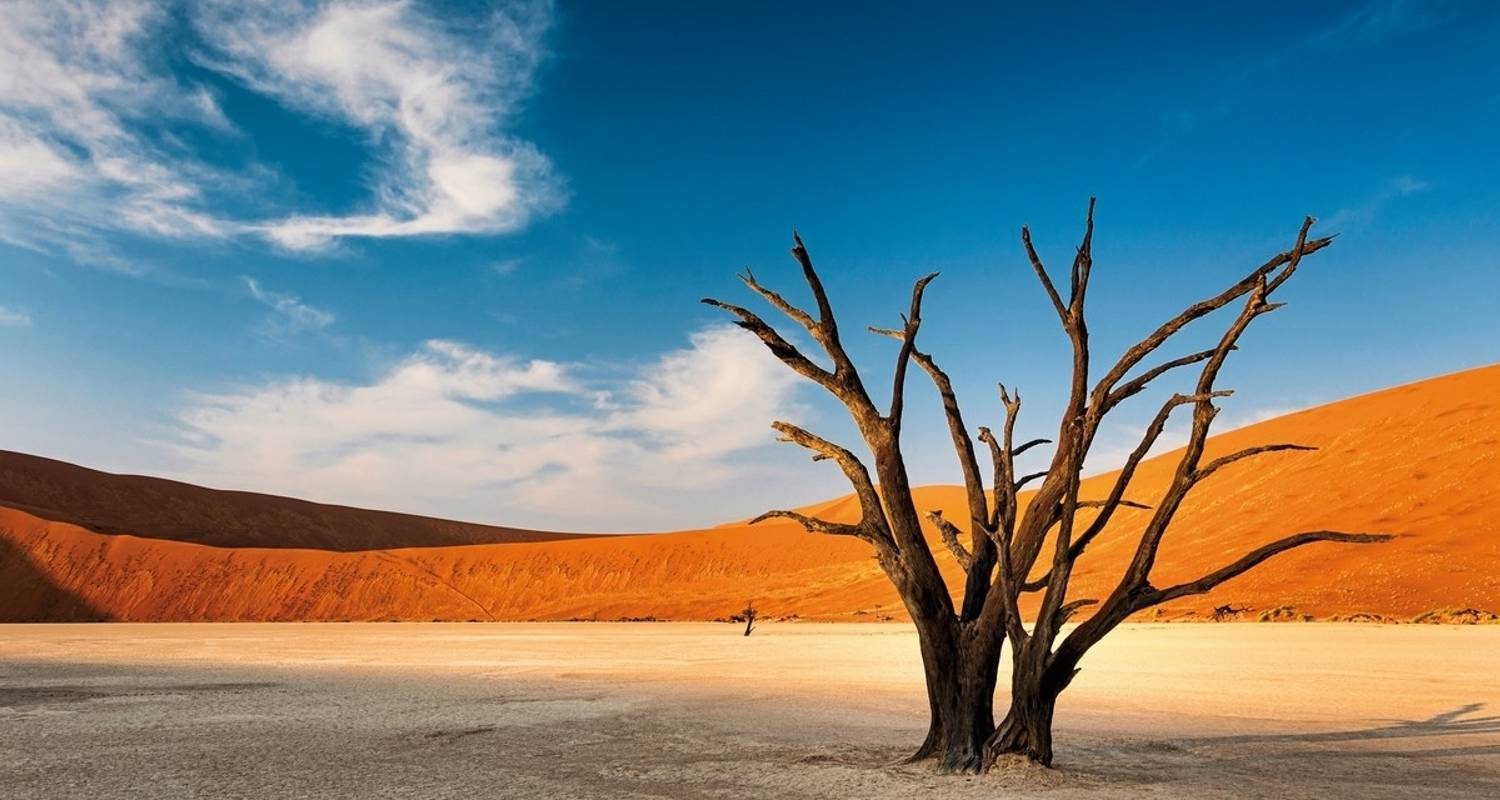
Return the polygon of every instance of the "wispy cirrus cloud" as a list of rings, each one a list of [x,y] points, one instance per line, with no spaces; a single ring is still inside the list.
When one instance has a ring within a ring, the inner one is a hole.
[[[77,260],[133,273],[107,244],[114,234],[176,240],[258,236],[290,249],[322,248],[341,238],[503,233],[521,228],[532,216],[560,206],[562,191],[548,161],[533,145],[506,133],[519,103],[529,93],[552,12],[549,3],[519,1],[489,12],[462,14],[462,27],[408,0],[308,0],[180,3],[169,0],[16,0],[0,4],[0,240],[28,248],[66,252]],[[376,162],[372,196],[348,211],[309,213],[286,204],[267,179],[280,165],[222,166],[195,149],[192,141],[250,135],[227,118],[212,88],[173,66],[187,57],[307,116],[336,121],[354,131]],[[181,136],[187,127],[202,135]]]
[[[1322,222],[1324,229],[1337,232],[1354,229],[1368,224],[1391,203],[1401,198],[1421,193],[1429,189],[1430,183],[1410,175],[1398,177],[1389,181],[1374,193],[1354,204],[1339,209]]]
[[[1246,61],[1236,61],[1234,69],[1212,84],[1210,92],[1167,109],[1161,114],[1162,140],[1135,160],[1132,168],[1142,169],[1173,147],[1173,141],[1195,134],[1199,129],[1221,122],[1241,113],[1249,100],[1249,89],[1268,75],[1317,54],[1381,47],[1406,36],[1416,35],[1453,21],[1466,11],[1461,5],[1448,2],[1414,2],[1410,0],[1371,0],[1335,18],[1329,23],[1298,36],[1290,36]]]
[[[271,309],[275,315],[268,321],[264,332],[275,338],[307,332],[322,331],[335,321],[335,315],[331,312],[309,305],[293,294],[267,290],[255,278],[243,277],[243,281],[252,298]]]
[[[521,524],[615,530],[685,524],[684,513],[706,507],[722,509],[747,493],[745,482],[765,467],[753,454],[775,440],[768,421],[805,413],[795,400],[797,378],[772,358],[754,337],[731,327],[710,327],[693,334],[687,347],[664,354],[621,378],[610,371],[491,353],[451,341],[433,340],[367,382],[347,383],[308,377],[287,378],[222,392],[192,395],[176,415],[174,452],[189,465],[179,476],[194,481],[357,504]],[[716,510],[708,519],[717,520],[733,514]]]
[[[1331,46],[1380,44],[1393,37],[1428,30],[1454,18],[1457,12],[1455,4],[1431,0],[1374,0],[1354,9],[1327,27],[1312,33],[1306,41],[1313,46]]]
[[[504,259],[492,262],[488,267],[489,272],[497,276],[503,277],[512,275],[521,267],[522,259],[516,258],[511,259]]]
[[[104,231],[125,231],[157,237],[190,238],[225,236],[226,224],[205,208],[204,184],[236,182],[154,135],[165,123],[223,128],[229,125],[208,89],[174,79],[152,39],[169,20],[162,6],[142,0],[91,2],[87,0],[17,0],[0,4],[0,240],[35,249],[58,247],[83,260],[116,267],[108,258],[93,259],[89,241]]]
[[[27,313],[21,310],[0,306],[0,327],[29,327],[33,324],[31,316]]]
[[[378,151],[383,165],[376,177],[376,196],[364,211],[319,215],[296,214],[251,226],[287,249],[319,248],[341,237],[382,237],[466,233],[499,233],[519,229],[532,215],[557,206],[561,193],[547,160],[534,146],[506,134],[505,127],[520,100],[530,91],[533,73],[544,53],[540,42],[551,19],[548,3],[517,4],[495,10],[462,36],[410,2],[235,2],[200,5],[194,22],[209,49],[204,63],[299,110],[328,117],[361,130]]]

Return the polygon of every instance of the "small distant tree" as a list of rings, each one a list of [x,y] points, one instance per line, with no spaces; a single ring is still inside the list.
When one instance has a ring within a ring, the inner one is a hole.
[[[744,636],[748,637],[752,632],[757,617],[757,613],[753,605],[753,601],[748,601],[747,606],[741,613],[746,623],[744,632]]]
[[[1052,763],[1052,722],[1057,697],[1074,680],[1084,654],[1128,616],[1171,600],[1206,592],[1282,552],[1316,542],[1371,543],[1389,536],[1319,530],[1299,533],[1269,543],[1193,581],[1158,588],[1150,579],[1163,538],[1191,489],[1239,461],[1267,453],[1313,449],[1293,443],[1264,444],[1206,461],[1203,453],[1219,400],[1231,393],[1216,386],[1220,370],[1250,324],[1281,306],[1270,297],[1295,275],[1304,258],[1329,246],[1331,238],[1308,239],[1312,218],[1305,219],[1294,244],[1219,293],[1194,303],[1153,330],[1094,379],[1084,309],[1093,262],[1094,201],[1090,200],[1085,231],[1069,272],[1067,298],[1060,294],[1024,226],[1020,236],[1026,255],[1071,345],[1071,380],[1049,467],[1032,475],[1016,475],[1016,457],[1051,440],[1013,441],[1021,395],[999,386],[1004,418],[999,436],[983,426],[972,439],[947,374],[917,344],[924,292],[937,273],[917,279],[900,329],[870,329],[899,343],[889,404],[879,408],[846,351],[830,301],[799,234],[791,248],[816,305],[811,314],[762,284],[747,270],[740,280],[808,333],[829,361],[815,363],[754,311],[710,298],[702,301],[730,313],[788,367],[826,390],[844,404],[874,459],[874,476],[853,452],[787,421],[772,423],[782,438],[841,468],[859,503],[860,519],[849,524],[784,510],[769,511],[755,519],[790,518],[811,532],[855,537],[868,542],[911,616],[918,635],[929,703],[929,730],[912,760],[934,759],[939,771],[982,771],[1002,755],[1016,753],[1043,764]],[[921,527],[901,449],[906,374],[913,363],[928,375],[938,392],[965,486],[966,519],[956,524],[932,509],[925,515],[966,575],[960,602],[956,606]],[[1198,372],[1191,388],[1164,401],[1104,498],[1080,497],[1080,473],[1105,416],[1164,376],[1192,365]],[[1074,565],[1122,506],[1152,510],[1123,578],[1104,599],[1069,597]],[[1179,407],[1192,410],[1191,430],[1168,488],[1152,507],[1125,497],[1137,469]],[[1189,324],[1239,300],[1242,304],[1215,346],[1136,370]],[[1002,646],[1008,637],[1012,645],[1010,707],[997,726],[993,706]],[[1018,606],[1022,594],[1040,592],[1042,598],[1029,628]],[[974,441],[989,452],[991,484],[986,488]],[[1064,624],[1087,607],[1095,611],[1059,641]],[[1035,490],[1022,508],[1019,491],[1035,481]]]

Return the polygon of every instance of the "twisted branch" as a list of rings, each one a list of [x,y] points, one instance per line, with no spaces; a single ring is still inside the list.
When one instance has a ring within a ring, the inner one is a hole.
[[[938,528],[942,540],[952,554],[959,565],[968,573],[973,569],[974,558],[959,540],[960,532],[958,528],[944,517],[942,511],[934,509],[927,514],[928,519]]]
[[[1196,580],[1180,584],[1144,595],[1138,603],[1138,608],[1145,608],[1182,597],[1206,593],[1219,585],[1252,569],[1275,555],[1316,542],[1333,542],[1353,544],[1367,544],[1391,541],[1394,537],[1387,534],[1353,533],[1320,530],[1295,534],[1257,548],[1234,562]]]
[[[1238,461],[1248,458],[1267,453],[1289,451],[1317,451],[1317,447],[1290,443],[1276,443],[1246,448],[1231,454],[1215,459],[1197,470],[1193,478],[1194,482],[1200,482],[1222,468]]]

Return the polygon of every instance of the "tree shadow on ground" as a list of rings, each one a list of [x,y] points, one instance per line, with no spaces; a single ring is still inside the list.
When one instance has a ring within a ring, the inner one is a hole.
[[[1314,730],[1272,731],[1221,735],[1153,736],[1134,731],[1068,730],[1060,740],[1058,769],[1068,789],[1134,796],[1176,792],[1199,797],[1244,796],[1300,798],[1358,797],[1364,800],[1404,799],[1415,796],[1438,798],[1500,797],[1500,717],[1484,713],[1485,704],[1474,701],[1422,719],[1379,720],[1368,725],[1334,730]]]
[[[1440,737],[1470,737],[1488,734],[1492,735],[1486,743],[1438,748],[1424,748],[1417,742],[1409,742],[1406,748],[1339,749],[1343,755],[1400,755],[1416,757],[1429,757],[1463,755],[1500,755],[1500,715],[1476,715],[1485,708],[1485,704],[1476,702],[1462,705],[1424,719],[1410,720],[1391,720],[1370,727],[1335,731],[1232,735],[1178,741],[1185,745],[1223,746],[1228,745],[1294,743],[1311,745],[1374,742],[1384,743]]]

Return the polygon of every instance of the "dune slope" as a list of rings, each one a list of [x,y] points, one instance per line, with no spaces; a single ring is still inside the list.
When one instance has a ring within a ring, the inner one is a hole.
[[[863,542],[804,533],[791,524],[733,525],[683,533],[348,552],[291,548],[220,547],[91,531],[64,519],[47,519],[16,508],[0,508],[0,619],[239,620],[706,619],[728,616],[752,598],[765,615],[851,620],[905,616]],[[1500,367],[1487,367],[1340,401],[1222,434],[1210,442],[1209,458],[1256,443],[1290,441],[1319,446],[1318,452],[1277,454],[1229,468],[1197,489],[1166,538],[1154,579],[1160,585],[1196,577],[1263,543],[1297,531],[1324,528],[1397,534],[1394,542],[1371,546],[1319,544],[1280,557],[1208,594],[1167,605],[1167,617],[1202,617],[1224,603],[1258,612],[1287,605],[1293,615],[1378,614],[1400,618],[1447,606],[1500,610],[1500,528],[1493,519],[1500,496]],[[1079,565],[1073,597],[1102,597],[1119,575],[1150,512],[1125,509]],[[1142,465],[1129,496],[1152,503],[1176,464],[1171,452]],[[918,489],[919,506],[961,515],[962,497],[957,486]],[[959,586],[957,565],[935,545],[951,586]],[[818,506],[831,515],[852,513],[853,504],[838,499]],[[1103,496],[1112,475],[1086,480],[1087,492]]]
[[[298,547],[345,551],[401,547],[555,540],[580,535],[524,530],[324,504],[249,492],[215,490],[160,478],[110,474],[59,461],[8,451],[0,451],[0,503],[33,515],[107,533],[124,533],[227,547]]]

